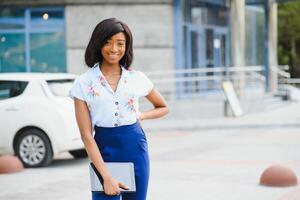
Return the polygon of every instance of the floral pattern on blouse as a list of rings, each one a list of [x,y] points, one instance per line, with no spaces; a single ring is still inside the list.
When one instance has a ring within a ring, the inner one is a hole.
[[[106,80],[104,76],[100,75],[99,77],[99,81],[101,85],[105,87],[106,85]]]
[[[133,124],[137,121],[139,114],[139,107],[138,100],[139,98],[147,95],[149,91],[153,88],[153,84],[149,78],[142,72],[131,69],[126,69],[122,66],[122,71],[116,92],[113,92],[109,84],[99,68],[99,64],[95,64],[94,68],[90,68],[76,79],[69,95],[73,98],[75,97],[86,102],[88,106],[91,118],[92,126],[113,127]]]
[[[94,85],[92,81],[87,85],[87,93],[89,97],[94,98],[98,96],[99,96],[99,92],[97,91],[95,83]]]
[[[127,105],[126,105],[128,109],[129,110],[133,112],[136,112],[137,111],[135,107],[136,101],[134,97],[134,95],[130,95],[130,96],[127,102]]]

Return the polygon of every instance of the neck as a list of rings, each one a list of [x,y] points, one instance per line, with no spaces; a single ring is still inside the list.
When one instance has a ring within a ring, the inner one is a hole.
[[[113,65],[105,63],[102,63],[100,67],[101,71],[103,74],[104,75],[112,75],[121,74],[121,69],[119,64],[113,64]]]

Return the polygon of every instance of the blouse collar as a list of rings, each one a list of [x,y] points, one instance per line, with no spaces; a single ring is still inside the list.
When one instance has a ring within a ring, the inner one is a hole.
[[[96,79],[99,80],[101,85],[106,88],[113,94],[117,93],[120,88],[121,88],[123,84],[122,83],[124,80],[126,83],[126,79],[128,72],[122,65],[120,66],[122,71],[121,70],[121,75],[117,88],[115,92],[113,91],[112,90],[110,86],[108,86],[108,82],[106,81],[105,77],[100,69],[99,63],[97,63],[93,66],[92,71],[92,72]]]
[[[97,77],[104,77],[104,76],[100,68],[99,63],[96,63],[93,67],[93,74]],[[126,74],[128,73],[124,66],[120,65],[121,69],[121,78],[123,78],[128,75]]]

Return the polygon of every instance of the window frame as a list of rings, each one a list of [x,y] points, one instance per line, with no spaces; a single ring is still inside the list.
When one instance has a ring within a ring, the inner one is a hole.
[[[1,85],[2,83],[6,83],[10,86],[12,87],[8,87],[7,90],[9,90],[9,92],[8,97],[4,98],[1,97],[1,93],[0,91],[0,97],[0,101],[11,99],[19,96],[23,94],[28,86],[29,85],[29,81],[17,80],[0,80],[0,90],[1,92],[2,91]],[[19,91],[17,95],[13,96],[11,95],[12,91],[11,91],[14,86],[15,88],[16,84],[21,84],[18,86],[20,91]]]
[[[0,29],[0,35],[3,34],[14,34],[19,33],[24,34],[25,58],[25,72],[30,72],[32,71],[31,62],[30,64],[31,56],[30,35],[34,33],[55,33],[60,32],[64,33],[64,45],[66,50],[66,38],[65,34],[66,30],[65,25],[65,14],[64,7],[39,7],[37,8],[16,8],[19,9],[23,9],[24,13],[23,17],[19,18],[15,18],[11,17],[3,18],[2,19],[0,15],[0,22],[7,22],[7,20],[14,24],[23,25],[24,28],[8,29]],[[53,11],[57,11],[62,12],[62,18],[57,25],[57,22],[56,24],[51,22],[46,25],[47,26],[42,27],[34,28],[36,27],[31,27],[31,13],[34,12],[50,12]],[[65,65],[61,72],[66,72],[67,67]],[[12,7],[11,7],[7,7],[5,8],[16,9]],[[66,55],[65,57],[65,64],[66,62]]]

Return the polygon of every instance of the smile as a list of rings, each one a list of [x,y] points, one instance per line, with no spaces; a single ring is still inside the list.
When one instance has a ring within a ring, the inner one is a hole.
[[[108,57],[112,59],[120,58],[119,57],[119,55],[117,54],[109,54]]]

